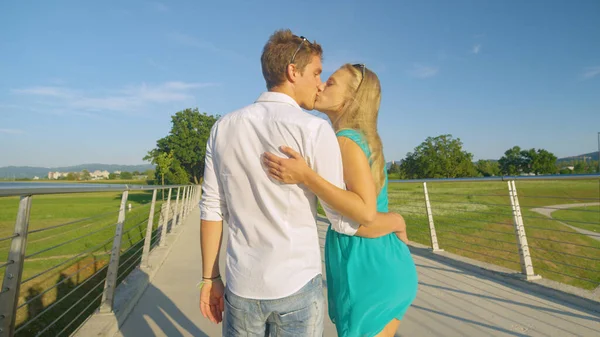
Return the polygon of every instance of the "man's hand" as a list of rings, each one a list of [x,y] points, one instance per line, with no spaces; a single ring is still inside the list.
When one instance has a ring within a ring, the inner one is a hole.
[[[204,284],[201,289],[200,298],[200,307],[202,315],[207,318],[212,322],[217,324],[223,321],[222,315],[224,308],[224,286],[221,280],[216,280],[216,281]]]

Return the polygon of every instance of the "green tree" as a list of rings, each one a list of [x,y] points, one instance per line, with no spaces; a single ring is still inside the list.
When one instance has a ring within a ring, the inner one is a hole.
[[[120,178],[125,180],[129,180],[133,179],[133,176],[131,172],[123,171],[122,173],[121,171]]]
[[[515,145],[514,147],[504,152],[504,156],[500,158],[498,162],[501,170],[502,174],[507,175],[517,175],[521,173],[523,169],[523,159],[520,147]]]
[[[497,161],[487,160],[479,160],[476,164],[476,168],[479,173],[484,177],[497,176],[501,175],[500,167],[498,162]]]
[[[212,127],[219,117],[201,113],[196,109],[187,109],[177,112],[172,118],[172,128],[167,136],[158,140],[156,148],[148,152],[148,155],[144,159],[155,163],[158,156],[162,153],[172,153],[174,159],[187,174],[189,179],[194,183],[199,183],[204,172],[204,165],[206,150],[206,146],[210,133]],[[181,172],[173,171],[173,176],[181,177]],[[177,165],[173,165],[169,170],[177,170]]]
[[[562,175],[569,174],[573,173],[572,172],[571,170],[567,168],[562,168],[564,169],[560,169],[559,173]]]
[[[78,173],[73,172],[69,172],[67,175],[66,180],[73,181],[78,180],[79,178],[79,177]]]
[[[544,149],[538,149],[534,158],[534,160],[531,165],[531,171],[537,175],[544,174],[553,174],[557,173],[557,169],[556,165],[557,157],[552,153]]]
[[[469,177],[475,176],[477,173],[472,162],[473,155],[467,152],[462,149],[462,143],[459,138],[453,139],[451,134],[446,134],[434,138],[429,137],[415,149],[413,153],[408,153],[400,168],[406,173],[407,178],[411,179],[420,178],[446,178]]]
[[[578,174],[580,174],[585,173],[586,169],[584,162],[578,161],[574,166],[573,173]]]
[[[81,175],[81,179],[84,180],[89,180],[91,179],[91,175],[89,171],[87,169],[83,169],[85,170],[82,170]]]
[[[116,180],[118,177],[118,175],[114,173],[109,173],[109,175],[108,179],[111,180]]]

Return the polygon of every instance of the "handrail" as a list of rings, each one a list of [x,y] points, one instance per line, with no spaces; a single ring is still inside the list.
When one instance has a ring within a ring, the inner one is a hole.
[[[389,179],[390,183],[424,183],[434,182],[438,183],[449,182],[482,182],[505,181],[516,181],[521,180],[525,181],[530,180],[579,180],[600,179],[600,174],[593,173],[595,174],[581,174],[559,175],[550,175],[528,176],[508,176],[486,177],[453,178],[436,178],[414,179]]]
[[[193,185],[164,185],[166,186],[159,185],[122,185],[118,187],[114,187],[115,185],[107,184],[104,188],[100,183],[98,187],[84,186],[79,187],[74,182],[73,187],[60,187],[56,188],[52,187],[41,187],[19,188],[4,188],[0,189],[0,197],[17,196],[42,195],[57,194],[89,193],[92,192],[112,192],[135,191],[149,191],[173,188],[184,186],[195,186]]]

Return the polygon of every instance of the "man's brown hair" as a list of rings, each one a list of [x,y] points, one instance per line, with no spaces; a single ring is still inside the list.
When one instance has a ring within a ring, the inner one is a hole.
[[[290,29],[283,29],[273,33],[264,47],[261,59],[262,72],[269,90],[281,84],[285,81],[287,66],[291,63],[295,64],[298,70],[302,73],[311,60],[312,56],[318,56],[322,57],[322,47],[315,42],[311,42],[293,34]]]

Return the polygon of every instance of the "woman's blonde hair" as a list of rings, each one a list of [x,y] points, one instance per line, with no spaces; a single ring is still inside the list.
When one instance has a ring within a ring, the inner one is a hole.
[[[353,129],[363,133],[368,143],[371,154],[368,159],[371,165],[371,172],[379,193],[385,183],[385,177],[384,173],[385,163],[383,152],[383,146],[377,130],[378,115],[381,98],[381,88],[379,80],[376,74],[363,65],[356,65],[346,64],[339,68],[348,71],[351,75],[351,79],[348,83],[347,94],[341,108],[341,112],[337,120],[333,121],[333,126],[336,131],[344,129]]]

